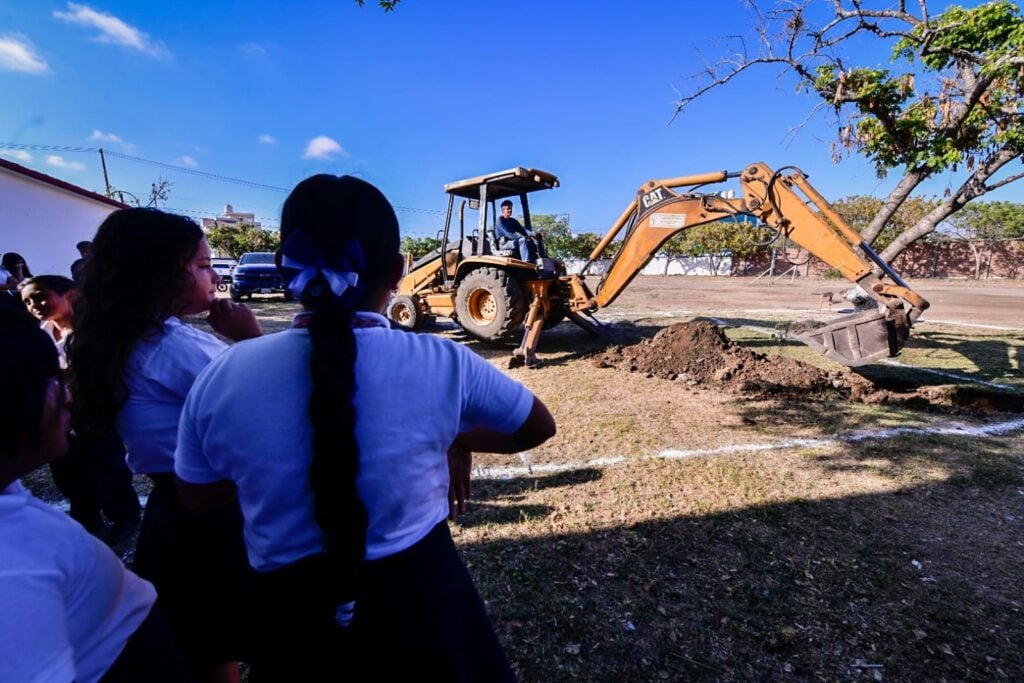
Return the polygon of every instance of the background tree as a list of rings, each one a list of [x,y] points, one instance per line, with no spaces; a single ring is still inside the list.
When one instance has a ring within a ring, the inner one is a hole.
[[[581,233],[572,235],[565,247],[565,255],[557,258],[570,259],[588,259],[593,251],[601,241],[602,236],[594,233]],[[616,253],[621,246],[621,241],[611,243],[603,256],[610,257]]]
[[[378,4],[385,12],[389,12],[393,10],[397,4],[399,4],[400,0],[379,0]],[[361,7],[365,5],[365,0],[355,0],[357,4]]]
[[[746,259],[751,257],[763,248],[757,244],[761,236],[751,223],[731,220],[723,220],[704,224],[688,229],[666,242],[661,251],[670,256],[708,257],[712,274],[717,276],[723,257],[731,256],[735,259]]]
[[[569,216],[565,214],[556,215],[546,214],[531,215],[532,228],[536,231],[543,233],[546,247],[550,257],[561,260],[578,259],[587,259],[602,239],[600,235],[586,232],[573,234],[569,227]],[[610,257],[617,251],[619,244],[613,243],[604,255]]]
[[[881,253],[889,261],[914,241],[934,231],[938,225],[977,198],[1024,177],[1024,173],[1007,173],[1009,163],[1020,159],[1024,144],[1021,98],[1024,87],[1024,26],[1018,6],[1008,0],[995,0],[970,9],[953,6],[934,16],[929,12],[927,0],[919,0],[912,9],[905,0],[872,4],[869,0],[834,0],[826,17],[817,11],[824,3],[801,0],[766,9],[767,3],[749,0],[756,17],[757,54],[749,54],[742,43],[740,51],[706,67],[703,82],[677,102],[677,114],[708,91],[727,84],[743,72],[768,64],[796,74],[799,89],[808,91],[819,101],[813,110],[826,109],[834,112],[837,137],[833,150],[834,161],[849,152],[858,152],[872,161],[880,177],[898,171],[898,181],[861,233],[867,243],[873,243],[924,180],[949,171],[955,182],[937,205],[900,233]],[[855,47],[872,46],[890,49],[893,69],[854,66],[845,55]]]
[[[900,235],[920,221],[941,202],[936,198],[909,197],[890,218],[882,232],[877,235],[872,244],[876,250],[884,250]],[[884,202],[881,198],[863,195],[854,195],[832,202],[833,206],[854,229],[863,234],[866,229],[883,208]]]
[[[415,260],[437,249],[441,246],[441,240],[434,237],[418,237],[406,236],[401,239],[400,250],[403,253],[411,253]]]
[[[166,205],[173,182],[163,178],[159,178],[156,182],[152,183],[150,192],[146,206],[154,208],[160,208],[161,204]]]
[[[236,226],[216,225],[207,232],[207,240],[212,250],[222,254],[226,254],[235,259],[248,252],[261,252],[276,251],[280,245],[280,237],[278,232],[261,229],[249,224],[243,224]]]
[[[569,253],[573,236],[569,228],[569,216],[565,214],[532,214],[531,219],[531,226],[533,231],[542,233],[549,256],[559,259],[574,258]]]

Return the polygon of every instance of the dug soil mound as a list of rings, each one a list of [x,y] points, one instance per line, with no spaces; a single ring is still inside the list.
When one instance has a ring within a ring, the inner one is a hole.
[[[712,386],[732,393],[757,396],[796,392],[826,393],[836,390],[831,375],[819,369],[792,359],[775,356],[770,357],[732,343],[718,325],[704,319],[676,324],[660,330],[654,337],[630,346],[612,348],[597,358],[595,364],[599,367],[613,367],[664,379],[683,381],[693,386]]]
[[[848,370],[829,372],[790,358],[759,353],[731,342],[718,325],[706,320],[674,324],[659,331],[654,337],[632,345],[613,347],[593,360],[597,367],[612,368],[641,373],[649,377],[686,382],[690,386],[721,391],[750,398],[842,398],[869,404],[898,404],[921,409],[935,408],[955,412],[1018,412],[1024,410],[1024,397],[952,386],[905,387],[898,389],[881,387]]]

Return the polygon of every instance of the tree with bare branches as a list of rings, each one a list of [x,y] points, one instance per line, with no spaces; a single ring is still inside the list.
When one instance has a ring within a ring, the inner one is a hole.
[[[741,74],[755,68],[774,67],[796,76],[798,88],[816,100],[813,114],[823,109],[833,113],[836,127],[833,161],[857,152],[871,161],[880,177],[899,172],[899,179],[860,234],[869,245],[882,233],[921,184],[939,174],[949,174],[954,182],[936,205],[893,239],[880,255],[888,261],[974,200],[1024,177],[1010,166],[1021,160],[1024,143],[1024,22],[1016,2],[994,0],[970,9],[951,5],[933,17],[926,0],[873,3],[869,0],[811,0],[785,1],[768,8],[766,2],[747,0],[756,18],[757,53],[749,53],[741,37],[739,51],[707,65],[695,87],[677,101],[677,115],[707,92],[726,85]],[[846,54],[867,43],[891,49],[891,69],[856,66]]]

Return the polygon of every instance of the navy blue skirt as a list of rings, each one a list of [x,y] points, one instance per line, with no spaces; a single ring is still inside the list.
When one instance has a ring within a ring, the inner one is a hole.
[[[242,518],[237,502],[209,514],[193,515],[183,509],[171,474],[151,475],[154,485],[145,508],[132,568],[137,574],[153,583],[158,595],[156,606],[166,620],[181,651],[195,672],[200,672],[226,662],[245,660],[247,655],[248,625],[245,600],[249,569],[242,533]]]
[[[299,680],[315,674],[358,680],[512,681],[516,680],[470,576],[457,553],[446,522],[441,522],[423,539],[405,551],[362,565],[352,625],[342,629],[334,620],[330,572],[324,555],[309,557],[273,572],[254,572],[250,600],[256,630],[250,681]]]

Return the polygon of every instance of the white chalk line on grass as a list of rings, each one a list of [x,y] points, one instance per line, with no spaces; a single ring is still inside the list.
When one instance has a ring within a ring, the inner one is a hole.
[[[495,467],[479,465],[474,467],[474,477],[504,480],[539,474],[548,474],[596,468],[608,468],[646,460],[677,460],[794,449],[805,450],[821,449],[845,443],[858,443],[868,441],[880,441],[906,436],[954,436],[964,438],[977,438],[1001,435],[1024,429],[1024,417],[1003,422],[973,426],[958,422],[947,423],[928,427],[906,427],[857,432],[825,438],[799,438],[767,443],[732,444],[710,449],[668,449],[653,455],[635,458],[619,457],[609,457],[563,463],[530,464],[530,452],[519,454],[519,460],[525,464],[518,466]],[[50,504],[66,513],[70,507],[65,499]],[[140,502],[144,507],[149,496],[140,496]]]
[[[916,370],[930,373],[958,380],[970,382],[1001,389],[1013,391],[1018,391],[1017,387],[973,378],[954,373],[902,363],[893,359],[886,359],[881,361],[888,365]]]
[[[781,441],[764,443],[733,444],[709,449],[665,450],[653,455],[635,458],[619,457],[608,457],[581,461],[520,466],[491,467],[479,465],[474,468],[474,476],[497,479],[509,479],[532,475],[564,472],[595,468],[607,468],[647,460],[677,460],[794,449],[807,450],[819,449],[843,444],[885,440],[907,436],[954,436],[964,438],[977,438],[1007,434],[1024,429],[1024,417],[1003,422],[973,426],[959,422],[955,422],[926,427],[905,427],[868,431],[861,431],[824,438],[787,439]]]
[[[939,324],[956,326],[1014,332],[1024,332],[1024,329],[1015,327],[995,325],[989,324],[971,323],[953,320],[938,320],[930,319],[920,319],[914,324]]]

